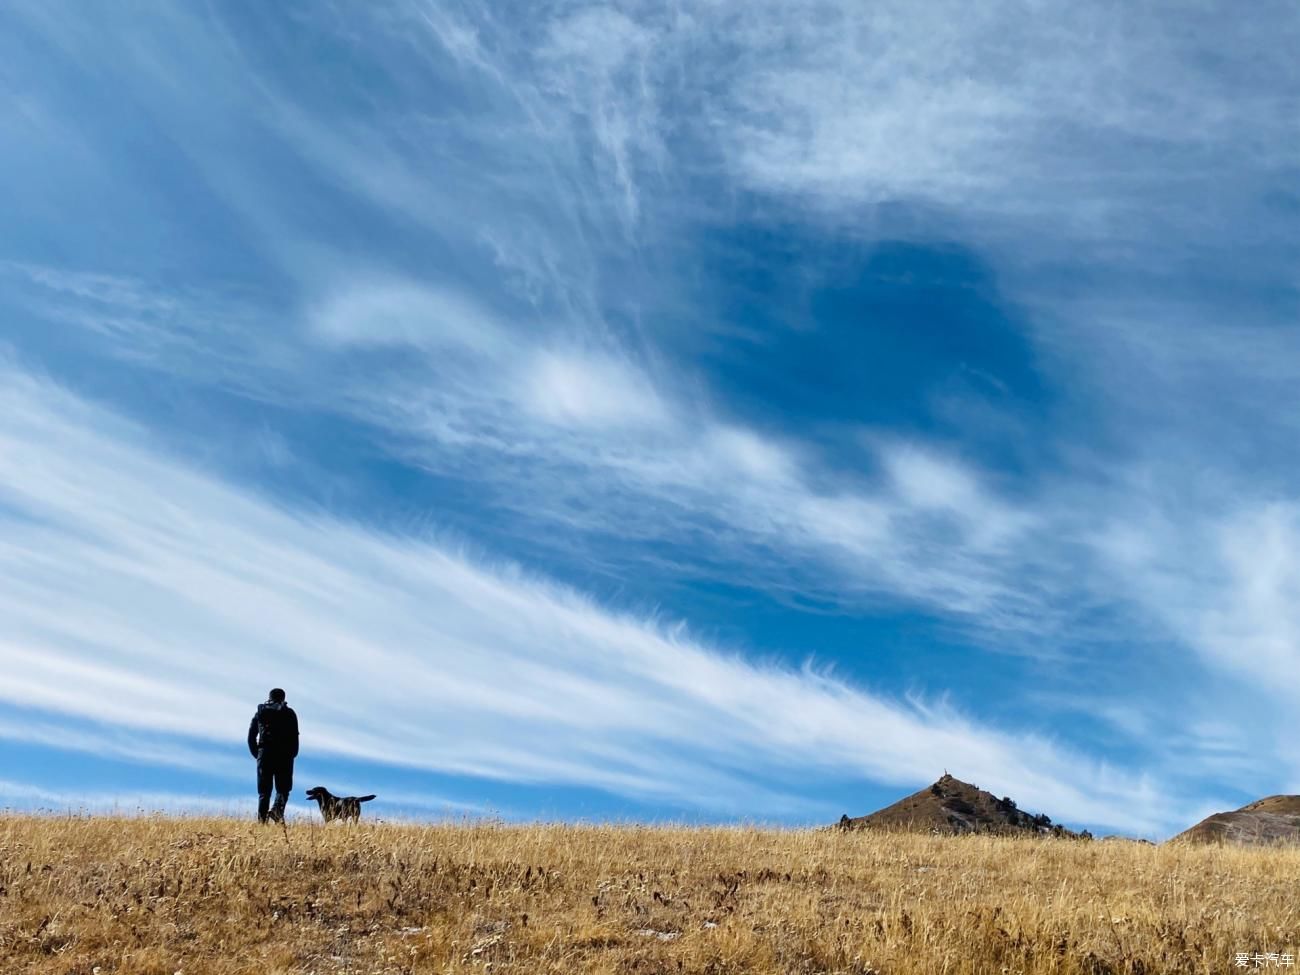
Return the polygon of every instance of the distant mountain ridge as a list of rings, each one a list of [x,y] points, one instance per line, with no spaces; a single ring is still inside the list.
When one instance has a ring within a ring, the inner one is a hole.
[[[1026,834],[1076,838],[1092,838],[1088,832],[1077,833],[1052,822],[1046,814],[1033,815],[1019,809],[1010,797],[998,798],[970,783],[964,782],[945,772],[935,783],[876,812],[853,818],[845,814],[837,825],[843,830],[901,830],[956,835],[968,833]]]
[[[1175,836],[1172,840],[1196,843],[1227,843],[1247,845],[1265,845],[1282,842],[1300,842],[1300,795],[1274,795],[1250,803],[1236,810],[1213,814],[1194,826]]]
[[[865,830],[920,832],[944,835],[976,833],[1008,835],[1034,835],[1087,839],[1094,838],[1087,830],[1076,832],[1054,823],[1047,815],[1026,813],[1009,797],[1000,798],[946,772],[935,783],[870,814],[850,818],[846,813],[832,828],[848,831]],[[1235,810],[1216,813],[1171,838],[1168,842],[1217,843],[1244,845],[1300,844],[1300,795],[1280,794],[1253,801]],[[1151,841],[1120,836],[1107,836],[1102,839],[1147,843]]]

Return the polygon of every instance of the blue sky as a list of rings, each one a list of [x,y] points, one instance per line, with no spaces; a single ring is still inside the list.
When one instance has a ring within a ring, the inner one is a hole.
[[[0,805],[249,810],[253,773],[241,737],[269,686],[285,686],[305,731],[298,783],[381,795],[382,814],[820,823],[871,810],[950,772],[1072,825],[1164,837],[1214,810],[1300,786],[1293,713],[1300,684],[1300,471],[1293,457],[1300,403],[1300,180],[1300,19],[1292,5],[1172,5],[781,2],[678,4],[70,4],[18,1],[0,19]]]

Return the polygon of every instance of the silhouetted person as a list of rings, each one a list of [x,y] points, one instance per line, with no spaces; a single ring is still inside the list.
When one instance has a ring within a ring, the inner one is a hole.
[[[299,749],[299,732],[296,714],[286,703],[284,690],[275,687],[269,693],[267,702],[259,705],[249,727],[248,744],[251,754],[257,759],[258,817],[260,822],[281,822],[292,787],[293,763]],[[274,784],[275,802],[271,806],[271,795]]]

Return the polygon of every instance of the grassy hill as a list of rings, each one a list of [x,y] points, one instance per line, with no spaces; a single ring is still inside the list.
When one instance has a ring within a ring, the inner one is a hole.
[[[1231,843],[1253,845],[1267,845],[1285,842],[1293,843],[1300,842],[1300,795],[1274,795],[1250,803],[1236,810],[1216,813],[1176,836],[1174,840],[1198,843]]]
[[[1047,835],[1075,838],[1075,833],[1051,822],[1045,814],[1032,815],[1023,811],[1008,797],[999,797],[946,773],[935,783],[876,812],[853,818],[844,815],[838,826],[847,830],[874,830],[931,832],[942,834],[985,833]]]
[[[1294,896],[1300,850],[1072,842],[988,835],[938,836],[845,831],[473,825],[291,825],[285,830],[220,819],[0,817],[0,971],[56,975],[296,973],[672,973],[790,975],[821,973],[1087,973],[1228,972],[1237,952],[1300,952],[1300,903]]]

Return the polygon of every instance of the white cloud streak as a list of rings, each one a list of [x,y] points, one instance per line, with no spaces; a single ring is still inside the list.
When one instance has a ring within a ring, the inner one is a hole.
[[[535,525],[627,541],[709,539],[712,556],[753,566],[744,582],[810,591],[847,602],[886,592],[1000,631],[1047,631],[1060,623],[1041,592],[1052,584],[1051,574],[1041,566],[1032,591],[1023,582],[1040,518],[1030,507],[1001,501],[962,461],[904,441],[879,440],[863,448],[871,459],[862,472],[833,471],[810,447],[719,417],[686,378],[658,376],[611,343],[568,344],[550,331],[510,321],[461,293],[406,281],[350,281],[307,307],[299,340],[271,349],[246,314],[232,313],[230,327],[187,308],[176,309],[172,333],[165,318],[137,319],[129,307],[105,307],[103,284],[88,303],[81,275],[26,269],[44,289],[36,304],[53,304],[52,317],[98,332],[101,317],[115,324],[114,342],[106,351],[211,382],[231,382],[256,397],[333,412],[390,431],[398,456],[434,472],[457,475],[468,469],[498,505],[516,509]],[[123,282],[116,289],[145,303],[140,285]]]
[[[81,790],[53,789],[22,782],[0,779],[0,809],[28,811],[104,813],[126,816],[161,813],[217,816],[239,815],[250,818],[256,806],[256,799],[250,802],[247,797],[212,797],[146,790],[141,791]]]
[[[1127,610],[1144,647],[1166,635],[1171,661],[1191,655],[1268,697],[1238,749],[1300,767],[1300,754],[1266,730],[1296,666],[1294,485],[1288,464],[1241,464],[1242,443],[1289,443],[1295,338],[1287,329],[1216,327],[1168,298],[1180,268],[1249,252],[1250,272],[1294,268],[1285,192],[1297,158],[1296,10],[1281,4],[1244,19],[1222,9],[1045,7],[764,2],[652,11],[630,4],[529,7],[508,23],[489,12],[392,3],[335,39],[386,84],[382,99],[330,87],[329,118],[314,104],[316,90],[254,58],[240,35],[176,7],[134,32],[32,4],[14,11],[67,58],[158,120],[299,290],[298,314],[283,315],[113,277],[26,265],[15,270],[47,290],[40,314],[92,336],[104,351],[198,382],[376,424],[408,460],[442,474],[472,472],[494,504],[523,504],[553,539],[588,531],[622,539],[690,539],[698,554],[769,588],[903,599],[994,632],[1069,635],[1073,603]],[[161,460],[112,422],[105,444],[74,433],[109,422],[29,384],[11,395],[89,468],[83,477],[50,445],[9,437],[28,467],[10,490],[44,513],[6,539],[22,688],[73,712],[176,719],[158,697],[199,684],[198,723],[237,705],[217,647],[244,645],[291,654],[305,632],[326,647],[335,681],[347,656],[397,646],[392,662],[437,686],[417,648],[438,640],[500,666],[525,667],[518,636],[484,635],[463,608],[481,597],[506,621],[520,594],[444,548],[389,542],[343,524],[295,520]],[[882,216],[894,204],[942,213],[942,229],[978,243],[1003,270],[1010,294],[1035,312],[1034,338],[1062,386],[1106,424],[1131,428],[1126,457],[1085,456],[1055,481],[1010,501],[976,468],[930,444],[874,441],[860,470],[827,468],[813,446],[735,422],[675,366],[657,362],[640,325],[612,327],[609,304],[631,320],[651,294],[610,302],[629,265],[666,292],[690,273],[659,253],[686,233],[746,215],[747,193],[782,212],[813,206],[838,234],[917,233]],[[433,279],[318,245],[312,210],[241,149],[264,141],[459,261]],[[548,764],[492,736],[470,757],[440,751],[437,723],[418,736],[420,761],[487,774],[592,780],[598,766],[610,787],[655,791],[680,757],[629,751],[614,735],[611,758],[557,744]],[[84,145],[52,92],[11,92],[0,125],[7,140],[50,150],[52,135],[75,142],[84,168],[117,147]],[[1149,305],[1099,284],[1065,307],[1055,279],[1036,292],[1027,270],[1063,257],[1155,273]],[[485,693],[478,669],[439,659],[437,680],[517,723],[558,721],[532,694]],[[858,737],[861,703],[885,735],[911,735],[906,709],[879,714],[850,694],[846,712],[830,706],[800,741]],[[582,692],[571,665],[532,674],[605,720],[600,687],[632,683],[624,660]],[[817,678],[740,668],[747,695],[726,716],[790,681],[814,710],[827,705]],[[519,580],[528,619],[549,635],[573,596]],[[627,619],[634,660],[705,649]],[[199,618],[209,627],[203,652],[180,664],[171,652]],[[401,614],[428,601],[451,621],[430,632]],[[687,691],[660,685],[646,714],[671,714]],[[843,764],[876,776],[902,775],[903,764],[854,757]],[[226,605],[246,605],[264,631],[192,596],[210,591]],[[64,619],[47,608],[53,592],[86,605],[85,618]],[[377,755],[383,744],[365,727],[338,749]],[[130,614],[163,607],[153,638]],[[467,109],[426,111],[430,89]],[[394,713],[414,731],[425,720],[408,701]],[[113,187],[109,171],[81,169],[86,185]],[[423,582],[380,590],[365,573]],[[209,548],[209,522],[241,543]],[[351,621],[321,631],[322,607]],[[425,578],[416,567],[440,557],[446,572]],[[605,644],[580,627],[589,653]]]
[[[292,688],[311,748],[331,754],[443,772],[583,785],[710,808],[810,815],[817,801],[791,794],[791,782],[810,772],[912,782],[918,768],[953,766],[1043,808],[1063,809],[1083,821],[1154,832],[1167,822],[1151,783],[1089,763],[1043,740],[981,728],[941,706],[894,703],[813,673],[759,666],[703,646],[680,628],[606,611],[576,594],[505,565],[490,569],[439,543],[381,537],[327,517],[297,518],[169,460],[148,447],[137,429],[9,366],[0,385],[0,497],[9,513],[1,546],[0,663],[9,675],[0,698],[128,728],[224,741],[242,732],[250,695],[270,678]]]
[[[1295,9],[1279,4],[1245,22],[1224,8],[1165,6],[1109,8],[1055,3],[1028,9],[1017,3],[927,4],[763,3],[714,8],[733,15],[734,44],[742,53],[730,66],[713,117],[735,176],[755,188],[820,200],[829,207],[911,201],[942,206],[973,230],[989,216],[1052,220],[1053,235],[1110,246],[1198,228],[1226,230],[1222,216],[1245,203],[1250,190],[1300,159],[1291,121],[1300,93],[1300,73],[1287,52],[1300,30]],[[1238,194],[1225,185],[1229,177],[1247,192]]]
[[[180,769],[213,777],[248,780],[248,762],[238,762],[214,749],[198,747],[183,742],[170,735],[164,743],[144,733],[133,733],[127,729],[98,727],[93,730],[77,730],[60,721],[35,719],[27,715],[23,720],[0,719],[0,739],[16,746],[35,745],[62,751],[73,751],[98,757]]]

